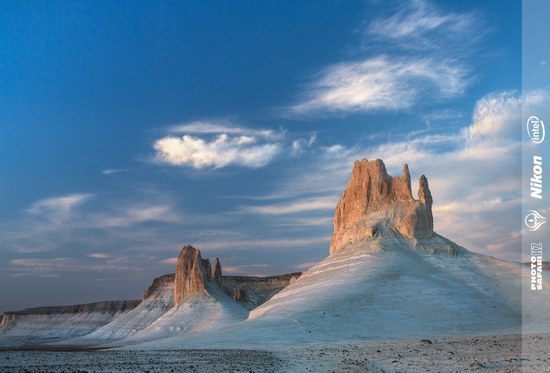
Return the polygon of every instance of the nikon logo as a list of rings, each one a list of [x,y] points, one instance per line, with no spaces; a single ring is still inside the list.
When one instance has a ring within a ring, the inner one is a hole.
[[[533,161],[532,176],[530,180],[530,197],[538,199],[542,199],[542,175],[543,171],[542,164],[542,156],[533,156]]]

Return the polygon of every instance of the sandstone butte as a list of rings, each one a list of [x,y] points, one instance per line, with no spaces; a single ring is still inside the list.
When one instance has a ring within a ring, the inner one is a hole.
[[[347,244],[366,239],[374,239],[378,232],[384,229],[394,229],[406,237],[412,239],[430,238],[433,234],[432,198],[426,177],[422,175],[419,181],[418,200],[414,199],[412,194],[410,173],[407,164],[403,165],[402,176],[393,177],[389,175],[382,160],[370,160],[363,159],[354,162],[353,170],[347,185],[336,207],[334,219],[334,231],[330,246],[330,256],[344,249]]]
[[[177,261],[175,278],[174,293],[174,303],[179,304],[190,297],[194,295],[207,293],[206,284],[212,280],[219,282],[221,275],[221,267],[218,257],[213,270],[208,259],[202,259],[200,251],[192,246],[188,245],[182,248]]]

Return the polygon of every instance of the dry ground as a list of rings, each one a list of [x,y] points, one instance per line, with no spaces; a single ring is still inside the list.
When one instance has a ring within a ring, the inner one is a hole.
[[[395,340],[307,346],[270,351],[254,350],[185,350],[141,351],[0,351],[0,372],[176,372],[428,372],[468,372],[472,371],[505,372],[550,372],[550,334],[522,336],[517,335],[499,336],[435,338],[420,340]]]

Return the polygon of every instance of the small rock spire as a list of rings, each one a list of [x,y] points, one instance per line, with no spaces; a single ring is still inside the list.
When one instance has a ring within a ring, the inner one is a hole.
[[[409,171],[409,168],[407,163],[404,163],[403,165],[402,178],[404,185],[408,195],[412,198],[411,179]]]
[[[433,231],[433,218],[432,209],[433,199],[429,187],[427,178],[423,174],[419,180],[419,188],[418,195],[419,201],[425,205],[428,219],[428,228]]]
[[[212,269],[212,279],[218,283],[220,283],[222,274],[222,271],[220,259],[217,257],[214,263],[214,265]]]

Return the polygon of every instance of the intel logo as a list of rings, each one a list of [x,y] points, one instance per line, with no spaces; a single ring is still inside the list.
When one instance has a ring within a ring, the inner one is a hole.
[[[545,136],[545,130],[544,123],[539,118],[535,116],[531,116],[527,121],[527,131],[529,136],[533,143],[538,144],[543,143]]]

